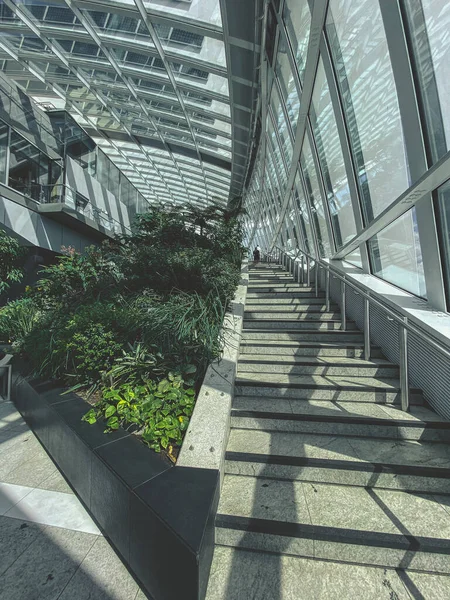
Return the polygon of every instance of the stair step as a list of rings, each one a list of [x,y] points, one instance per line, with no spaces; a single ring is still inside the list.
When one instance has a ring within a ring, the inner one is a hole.
[[[336,343],[330,342],[319,343],[312,341],[302,341],[300,346],[300,343],[287,341],[253,340],[255,341],[241,342],[240,349],[241,358],[245,358],[248,355],[260,356],[261,355],[270,355],[270,359],[274,356],[290,358],[295,357],[338,357],[363,358],[364,354],[363,344]],[[371,347],[371,358],[383,358],[382,350],[377,347]]]
[[[391,418],[386,414],[376,418],[357,413],[335,414],[320,414],[313,412],[308,414],[289,411],[282,412],[283,404],[285,409],[287,401],[273,405],[273,398],[271,407],[264,406],[264,399],[254,402],[249,407],[245,407],[245,402],[234,401],[234,407],[231,413],[231,426],[235,428],[269,431],[321,434],[343,436],[384,438],[439,442],[450,442],[450,422],[440,421],[404,420],[400,414],[398,419]],[[368,406],[363,403],[353,403],[363,406]],[[260,411],[254,408],[259,405]],[[300,406],[304,402],[297,402]]]
[[[251,284],[258,283],[298,283],[294,279],[292,274],[265,274],[258,276],[250,275],[249,281]]]
[[[340,319],[336,319],[322,320],[316,316],[317,317],[306,320],[282,319],[249,319],[244,317],[244,323],[243,325],[245,329],[261,329],[269,331],[273,330],[283,332],[285,330],[294,331],[307,329],[312,330],[316,330],[341,331],[342,323]],[[346,330],[351,331],[356,330],[361,333],[357,328],[356,324],[352,322],[347,322]]]
[[[273,316],[278,319],[277,315],[281,315],[281,319],[290,314],[294,315],[300,313],[304,314],[315,313],[337,313],[340,319],[340,314],[341,314],[337,305],[330,305],[330,309],[329,311],[324,303],[318,304],[294,304],[296,305],[289,304],[285,305],[257,304],[247,304],[245,308],[245,312],[250,314],[257,313],[265,317]]]
[[[292,342],[298,345],[307,342],[326,342],[335,341],[345,342],[364,341],[363,333],[357,330],[345,331],[340,330],[330,331],[325,330],[321,331],[314,330],[292,331],[284,331],[280,332],[264,329],[243,329],[242,334],[242,343],[261,341],[265,343],[269,341],[277,343],[282,342]]]
[[[321,299],[325,298],[325,294],[319,291],[317,297],[314,291],[307,291],[307,288],[299,288],[303,291],[281,291],[275,292],[259,291],[257,292],[249,287],[247,293],[247,300],[262,299],[266,300],[269,299],[283,299],[284,301],[292,299]]]
[[[267,311],[267,312],[256,310],[257,311],[244,310],[244,320],[258,321],[262,323],[266,326],[266,323],[278,322],[307,320],[318,321],[336,321],[342,324],[340,311],[327,311],[322,309],[322,306],[320,311],[297,311],[287,312],[289,311],[273,312]]]
[[[247,297],[246,310],[263,310],[270,309],[287,311],[292,310],[312,310],[316,305],[320,307],[325,307],[325,299],[323,296],[317,297],[287,297],[279,298],[277,294],[275,298],[266,299],[255,294],[248,294]],[[337,304],[331,303],[330,307],[335,308]]]
[[[303,375],[342,376],[346,375],[360,377],[399,377],[399,367],[385,360],[373,361],[365,361],[352,358],[326,357],[322,358],[312,357],[287,357],[282,355],[262,358],[257,355],[244,355],[239,359],[238,368],[238,374],[253,373],[279,373],[287,375]]]
[[[416,592],[414,597],[429,600],[441,600],[450,597],[450,578],[445,575],[403,570],[398,571],[390,569],[332,561],[326,561],[274,553],[260,552],[223,546],[216,546],[214,554],[206,600],[239,600],[252,598],[256,600],[337,600],[358,600],[363,598],[367,600],[410,600],[413,596],[406,591],[408,587]]]
[[[430,563],[434,572],[450,573],[450,515],[437,497],[413,495],[393,490],[377,490],[334,485],[301,482],[275,481],[266,478],[225,475],[216,523],[216,539],[219,544],[316,558],[397,568],[405,565],[405,553],[408,553],[408,568],[430,571]]]
[[[450,494],[450,446],[444,443],[376,438],[371,438],[317,434],[263,431],[232,428],[230,434],[225,460],[225,473],[262,476],[277,479],[297,480],[389,489],[394,489],[425,493]]]
[[[304,365],[321,366],[325,367],[330,366],[355,367],[371,367],[376,368],[380,367],[391,368],[399,368],[386,359],[380,358],[373,358],[367,361],[359,358],[335,357],[327,357],[293,356],[281,354],[278,351],[277,355],[266,357],[262,357],[257,354],[253,354],[249,353],[239,359],[239,367],[243,369],[245,364],[264,367],[264,365],[268,365],[297,366]]]
[[[400,383],[397,379],[389,378],[376,378],[370,377],[305,375],[301,376],[271,373],[247,373],[236,376],[235,391],[236,395],[267,396],[275,396],[310,399],[392,403],[400,403]],[[410,404],[423,404],[423,399],[420,389],[410,388]]]
[[[292,283],[290,284],[272,284],[268,285],[262,284],[248,284],[248,292],[261,294],[276,293],[282,295],[289,293],[298,293],[305,294],[310,293],[315,295],[315,288],[311,287],[304,287],[299,284]]]

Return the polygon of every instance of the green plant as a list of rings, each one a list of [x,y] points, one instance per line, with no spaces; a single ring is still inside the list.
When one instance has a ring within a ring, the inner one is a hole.
[[[24,348],[37,374],[53,378],[60,378],[77,385],[97,385],[101,382],[102,374],[111,368],[115,359],[119,357],[130,333],[128,321],[129,310],[125,307],[114,305],[110,303],[95,302],[78,308],[74,313],[50,310],[44,311],[39,327],[34,328],[25,339]]]
[[[164,356],[158,351],[151,352],[140,341],[132,345],[128,344],[130,351],[123,351],[123,355],[115,360],[114,364],[106,374],[106,378],[110,380],[112,385],[116,385],[120,383],[127,383],[135,385],[141,385],[145,382],[162,375],[164,371]]]
[[[117,293],[123,279],[123,275],[115,262],[108,257],[107,245],[103,248],[91,247],[86,249],[85,253],[81,255],[72,248],[66,249],[57,263],[41,270],[42,279],[38,283],[34,291],[35,296],[44,308],[74,310],[80,305],[105,299]]]
[[[172,356],[178,368],[185,364],[196,364],[199,368],[200,377],[211,360],[219,355],[222,345],[221,328],[225,312],[225,308],[218,297],[211,293],[206,299],[195,293],[178,293],[167,297],[164,301],[156,302],[143,314],[141,323],[143,339],[148,344],[157,340],[158,345],[165,357]]]
[[[21,348],[26,338],[38,323],[41,315],[41,313],[31,298],[26,297],[21,299],[10,302],[0,309],[0,340],[4,342],[10,342],[17,348]]]
[[[122,350],[121,344],[117,342],[115,335],[112,331],[108,331],[102,323],[93,323],[83,331],[75,331],[67,343],[68,370],[72,372],[78,382],[82,384],[94,384],[100,381],[102,373],[110,369],[114,361]],[[70,331],[70,324],[67,330]]]
[[[158,382],[148,381],[140,385],[125,383],[117,387],[105,388],[102,393],[102,400],[82,418],[91,425],[101,419],[105,421],[105,432],[116,430],[120,427],[139,430],[143,440],[148,446],[158,452],[173,445],[177,446],[181,445],[184,432],[187,428],[193,409],[195,401],[195,392],[193,388],[188,386],[182,375],[169,372],[167,377]]]
[[[7,290],[10,286],[11,283],[22,281],[23,273],[21,266],[21,262],[24,256],[24,248],[20,246],[18,240],[8,235],[4,230],[0,228],[0,294]]]
[[[175,209],[157,206],[137,218],[132,234],[107,241],[80,254],[73,248],[64,248],[56,263],[41,270],[41,279],[29,295],[37,306],[36,320],[26,329],[18,323],[24,331],[22,347],[35,372],[43,377],[62,379],[74,388],[87,387],[102,394],[102,400],[86,416],[86,421],[105,419],[107,431],[121,426],[138,430],[145,443],[158,450],[180,444],[194,404],[195,395],[207,366],[221,352],[223,317],[240,278],[240,265],[243,253],[241,224],[242,202],[238,198],[226,208],[212,203],[204,210],[189,205]]]

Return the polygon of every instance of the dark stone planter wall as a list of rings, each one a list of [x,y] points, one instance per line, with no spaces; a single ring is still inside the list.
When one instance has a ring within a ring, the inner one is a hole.
[[[16,374],[13,379],[13,401],[46,450],[62,472],[100,527],[149,596],[155,600],[202,600],[205,596],[214,547],[214,523],[219,495],[219,470],[185,467],[175,467],[147,448],[134,436],[122,430],[106,435],[101,424],[90,425],[80,420],[90,407],[85,401],[75,394],[62,395],[53,382],[30,381]]]

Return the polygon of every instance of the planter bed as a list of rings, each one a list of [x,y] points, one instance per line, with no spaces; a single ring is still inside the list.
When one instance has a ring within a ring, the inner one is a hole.
[[[219,470],[181,466],[173,467],[168,460],[146,447],[133,435],[121,429],[105,436],[103,424],[90,425],[80,420],[91,405],[74,393],[62,395],[63,389],[55,382],[28,379],[16,371],[13,377],[13,401],[34,433],[111,543],[152,600],[173,600],[178,597],[187,600],[201,600],[205,596],[214,547],[214,522],[219,496]]]

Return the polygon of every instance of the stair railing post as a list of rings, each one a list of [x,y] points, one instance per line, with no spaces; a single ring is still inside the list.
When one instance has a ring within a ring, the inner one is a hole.
[[[317,299],[318,295],[318,289],[320,273],[320,265],[317,261],[315,267],[315,296]]]
[[[342,331],[346,331],[346,284],[345,279],[341,281],[341,329]]]
[[[326,311],[329,312],[330,310],[330,271],[328,267],[326,270]]]
[[[400,358],[400,378],[401,400],[401,409],[406,412],[409,410],[409,395],[408,350],[408,331],[401,323],[399,326],[399,336]],[[407,325],[407,317],[403,317],[403,322]]]
[[[370,340],[370,304],[368,298],[364,298],[364,360],[370,360],[371,341]]]

